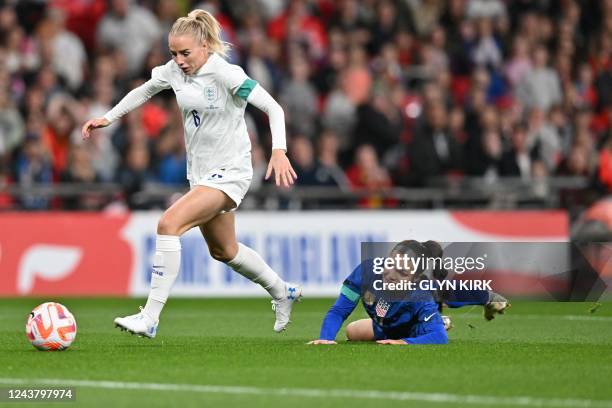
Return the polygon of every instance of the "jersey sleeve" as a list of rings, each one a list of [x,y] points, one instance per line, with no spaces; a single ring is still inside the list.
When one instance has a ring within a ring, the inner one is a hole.
[[[246,100],[257,84],[255,80],[249,78],[241,67],[233,64],[226,63],[219,66],[219,79],[225,88],[229,89],[232,94],[240,97],[241,99]]]
[[[360,298],[361,274],[361,265],[360,263],[344,281],[339,295],[335,303],[329,310],[324,318],[320,332],[320,339],[329,340],[335,340],[337,334],[346,318],[351,314],[356,307]]]
[[[354,303],[358,302],[361,296],[362,272],[362,264],[358,265],[344,281],[341,290],[341,294],[342,294]]]
[[[129,92],[119,103],[108,112],[103,117],[112,123],[124,115],[142,105],[154,95],[163,90],[171,87],[169,80],[169,64],[156,67],[152,70],[152,76],[147,82]]]
[[[438,330],[432,331],[422,335],[414,337],[404,338],[402,340],[409,344],[448,344],[448,337],[446,332],[442,327],[442,330]]]
[[[341,293],[334,304],[327,313],[323,321],[320,332],[319,338],[325,340],[335,340],[337,334],[346,318],[351,314],[357,305],[357,303],[353,302],[343,293]]]
[[[167,89],[171,88],[169,76],[170,66],[170,62],[165,65],[154,67],[151,74],[151,83],[152,81],[154,86],[160,90]]]

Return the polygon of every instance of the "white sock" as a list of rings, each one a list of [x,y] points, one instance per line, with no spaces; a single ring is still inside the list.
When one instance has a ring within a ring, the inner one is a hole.
[[[238,251],[234,259],[226,263],[235,271],[252,281],[262,286],[275,299],[279,299],[285,296],[285,283],[271,268],[261,257],[257,252],[239,242],[238,247]]]
[[[156,242],[156,248],[151,279],[151,287],[147,302],[144,308],[146,314],[157,322],[169,295],[170,291],[179,272],[181,255],[181,244],[178,236],[162,235],[157,235]]]

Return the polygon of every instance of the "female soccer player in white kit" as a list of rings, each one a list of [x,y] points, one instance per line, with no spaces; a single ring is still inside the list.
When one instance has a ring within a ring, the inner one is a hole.
[[[225,263],[236,271],[264,288],[270,293],[276,316],[274,330],[278,333],[287,327],[294,302],[301,297],[301,287],[284,282],[255,251],[236,241],[233,209],[237,208],[249,188],[252,176],[251,148],[244,118],[247,101],[268,114],[272,136],[272,154],[265,178],[274,173],[276,184],[289,187],[297,176],[285,154],[286,150],[284,113],[279,104],[238,66],[230,64],[223,58],[228,46],[220,40],[220,25],[210,13],[202,10],[194,10],[174,23],[169,34],[169,47],[173,58],[167,64],[153,68],[151,79],[129,93],[112,109],[101,118],[89,120],[82,128],[83,137],[88,138],[91,130],[104,127],[145,102],[161,90],[171,88],[174,92],[183,117],[187,160],[187,174],[191,190],[164,212],[157,226],[156,248],[149,295],[145,307],[137,314],[115,319],[115,325],[123,330],[151,338],[155,337],[160,314],[179,271],[181,251],[180,236],[193,227],[198,226],[206,241],[213,258]]]

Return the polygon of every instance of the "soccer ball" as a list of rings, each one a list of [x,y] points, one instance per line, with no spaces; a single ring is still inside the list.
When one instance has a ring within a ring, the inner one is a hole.
[[[77,329],[76,321],[74,317],[66,307],[59,303],[51,302],[46,302],[36,307],[29,315],[26,327],[26,334],[28,339],[34,347],[40,350],[63,350],[69,347],[76,337]]]

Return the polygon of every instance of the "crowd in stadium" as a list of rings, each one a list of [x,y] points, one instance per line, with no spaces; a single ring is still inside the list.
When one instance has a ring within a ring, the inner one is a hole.
[[[276,97],[284,108],[288,133],[288,153],[297,172],[297,185],[376,189],[394,186],[419,187],[438,177],[480,176],[492,180],[507,176],[530,179],[554,176],[584,176],[603,192],[612,191],[612,0],[513,0],[258,0],[254,1],[92,0],[9,1],[0,1],[0,189],[9,184],[117,182],[123,186],[126,200],[148,182],[186,184],[182,122],[172,93],[163,92],[110,127],[95,132],[93,138],[83,143],[80,130],[85,119],[102,116],[132,88],[150,78],[152,68],[170,60],[166,36],[174,20],[195,7],[211,11],[222,24],[224,40],[233,44],[230,61],[243,67],[247,74]],[[271,147],[266,115],[249,107],[247,115],[255,174],[251,189],[261,187]],[[54,208],[52,200],[34,199],[21,201],[21,208],[38,209]],[[62,202],[64,208],[88,207],[87,201]],[[10,196],[0,194],[0,208],[12,205]]]

